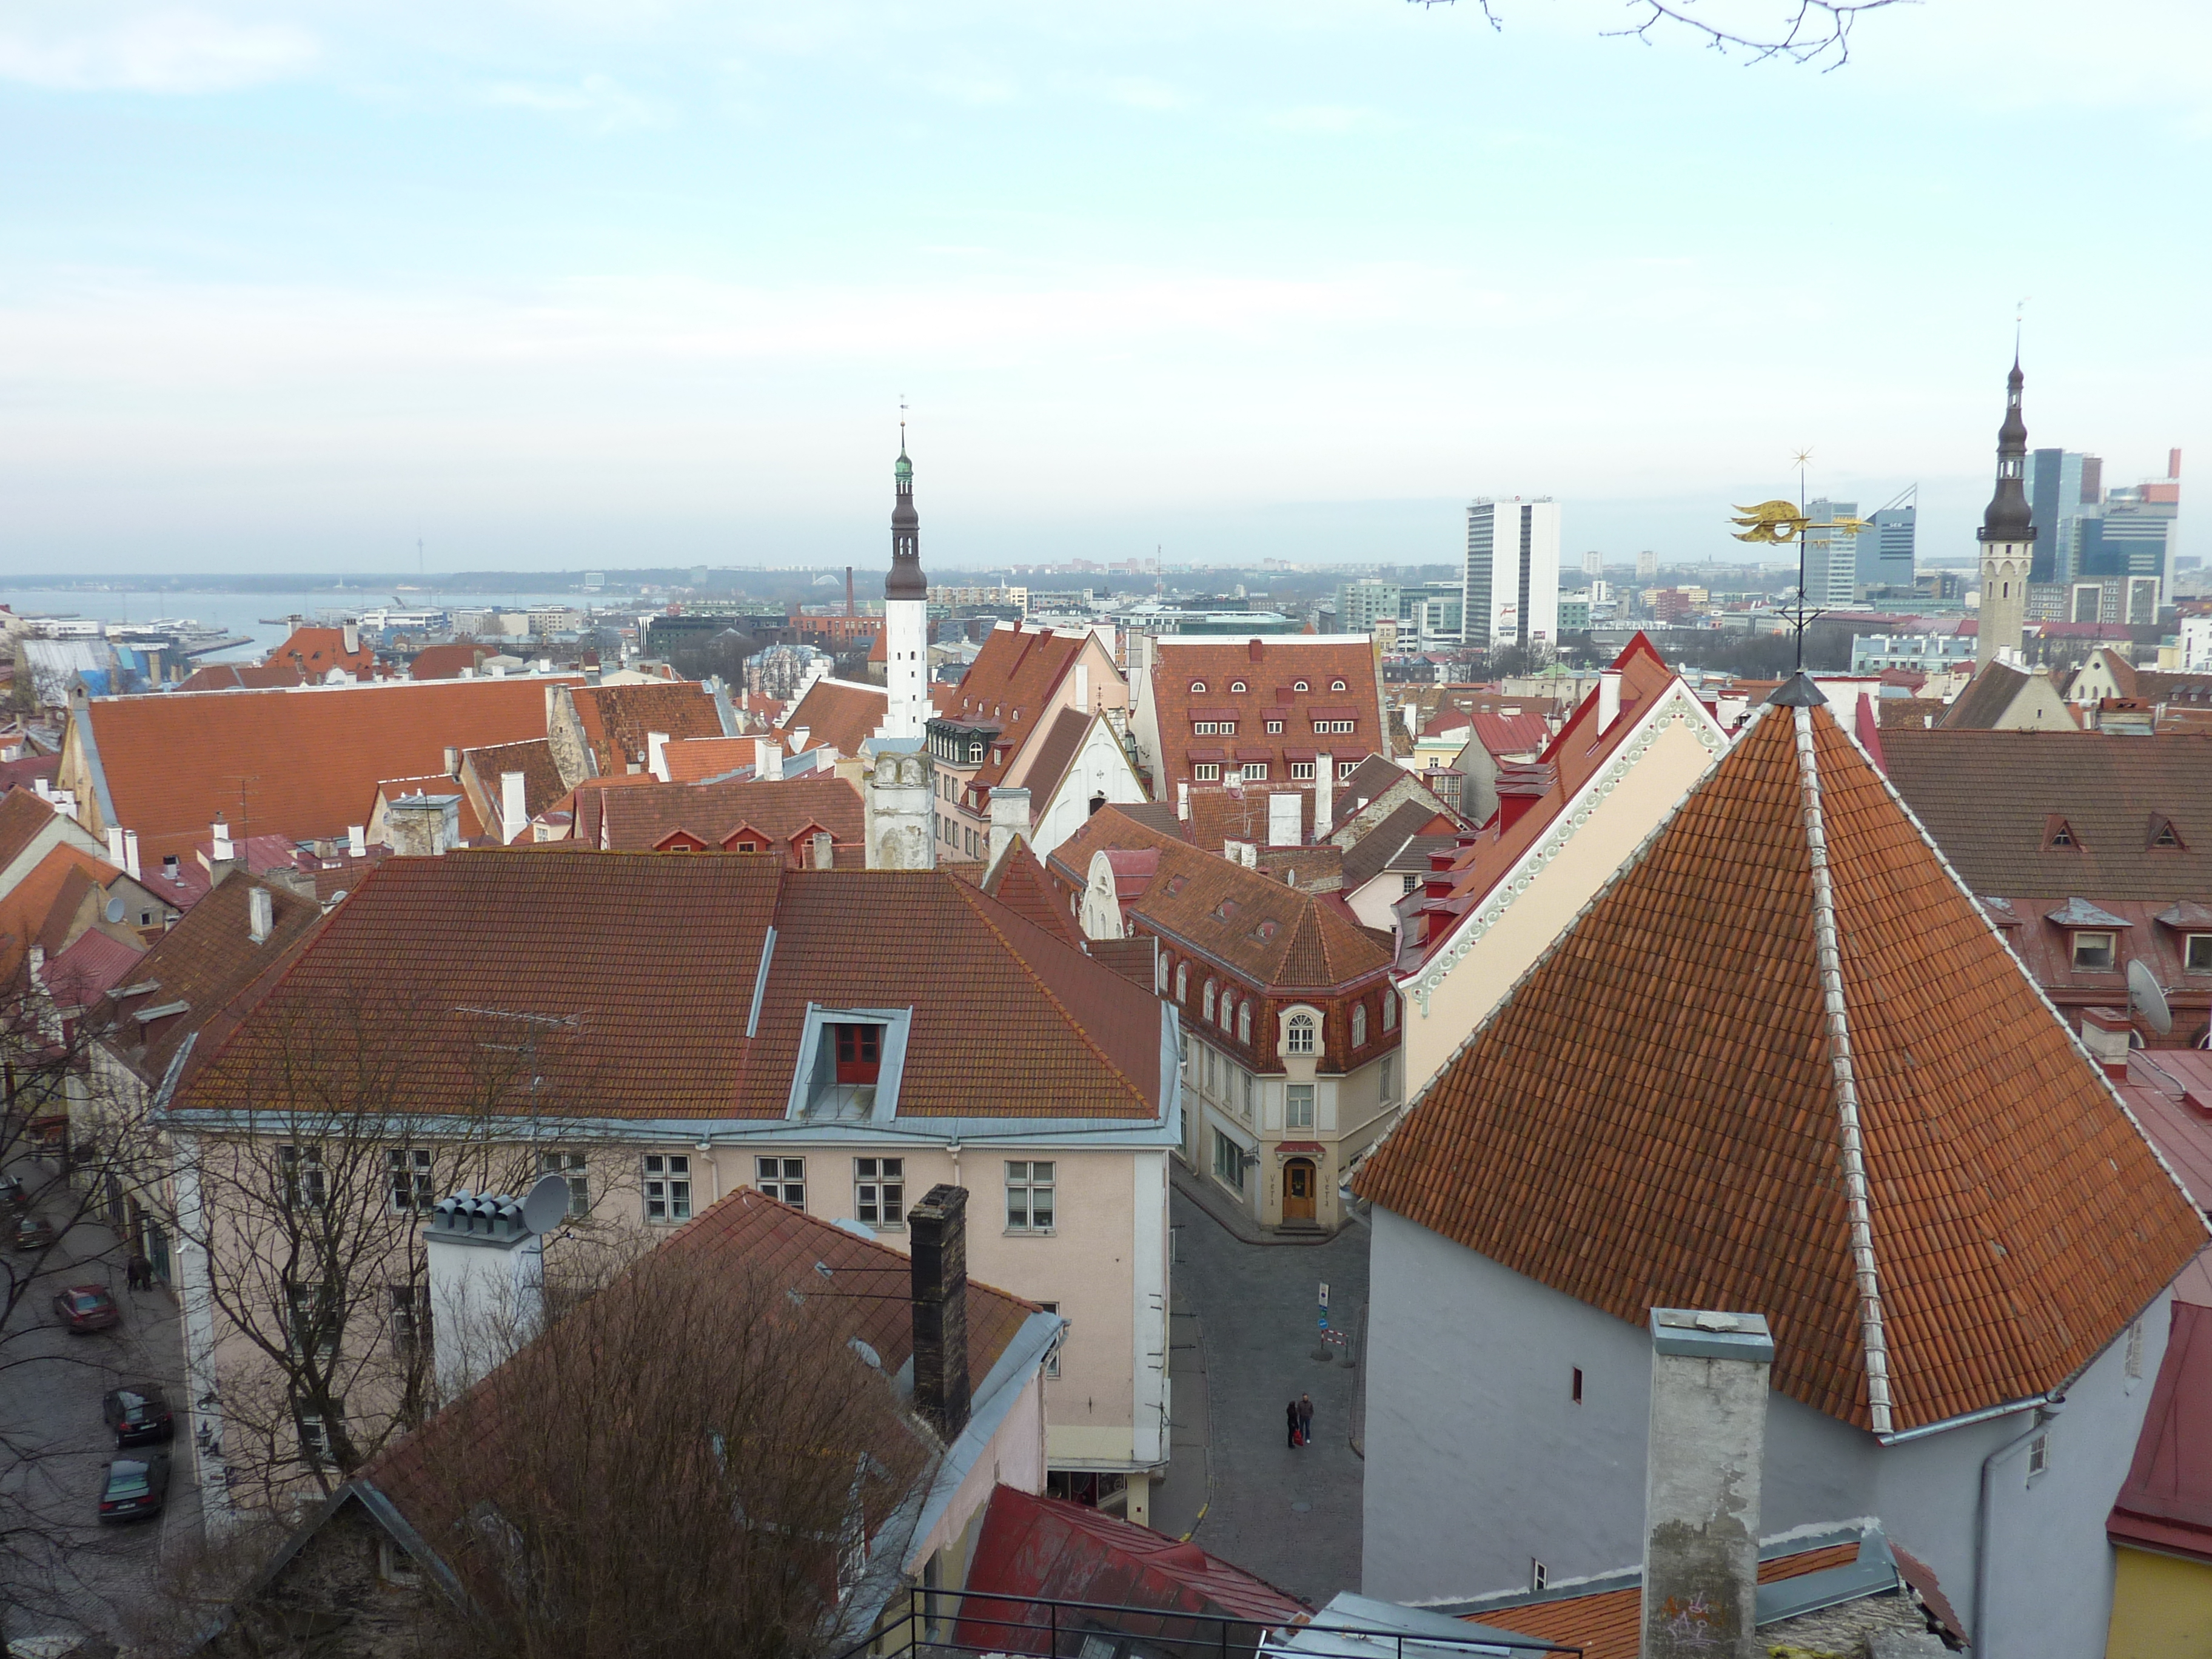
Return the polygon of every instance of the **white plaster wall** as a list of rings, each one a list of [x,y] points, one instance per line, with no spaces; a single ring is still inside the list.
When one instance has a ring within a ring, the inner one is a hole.
[[[1532,1559],[1544,1561],[1554,1582],[1640,1562],[1651,1356],[1644,1331],[1526,1278],[1379,1207],[1374,1211],[1367,1385],[1364,1593],[1399,1601],[1450,1599],[1526,1586]],[[2051,1425],[2051,1469],[2029,1481],[2025,1443],[2000,1459],[1992,1488],[1990,1628],[1978,1650],[1987,1659],[2083,1659],[2101,1651],[2111,1606],[2112,1565],[2103,1523],[2125,1474],[2165,1343],[2168,1317],[2165,1298],[2144,1316],[2141,1377],[2128,1378],[2124,1332],[2070,1388],[2066,1408]],[[2027,1412],[1889,1445],[1778,1393],[1769,1394],[1761,1534],[1870,1515],[1935,1571],[1953,1603],[1973,1624],[1975,1519],[1982,1459],[2026,1433],[2034,1419]],[[1574,1367],[1584,1370],[1583,1403],[1571,1402]]]

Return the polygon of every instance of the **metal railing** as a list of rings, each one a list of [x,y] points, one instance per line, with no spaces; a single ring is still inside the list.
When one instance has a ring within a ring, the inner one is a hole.
[[[1582,1656],[1581,1647],[1472,1626],[1465,1637],[1334,1621],[1319,1613],[1294,1623],[1113,1603],[913,1587],[884,1610],[872,1635],[834,1659],[911,1656],[911,1659],[954,1659],[954,1656],[1018,1655],[1036,1659],[1248,1659],[1308,1650],[1318,1659],[1408,1659],[1408,1650],[1432,1650],[1449,1659],[1506,1653],[1518,1659]]]

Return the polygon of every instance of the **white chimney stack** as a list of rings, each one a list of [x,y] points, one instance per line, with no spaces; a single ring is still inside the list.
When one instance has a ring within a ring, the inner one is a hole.
[[[1177,815],[1180,821],[1188,822],[1190,817],[1189,800],[1189,783],[1181,781],[1178,785],[1177,803]]]
[[[109,826],[105,833],[109,862],[119,870],[125,868],[125,851],[123,830],[118,826]]]
[[[133,880],[142,879],[140,856],[139,836],[136,830],[125,830],[124,835],[124,869]]]
[[[671,737],[666,732],[649,732],[647,735],[647,769],[657,779],[664,783],[671,781],[665,751]]]
[[[757,775],[764,781],[781,781],[783,775],[783,752],[780,741],[769,738],[756,740]]]
[[[994,788],[989,791],[990,828],[988,834],[988,868],[995,868],[1017,836],[1026,838],[1030,832],[1030,792],[1025,788]]]
[[[1273,847],[1298,847],[1303,840],[1301,817],[1304,799],[1302,792],[1271,793],[1267,798],[1268,844]]]
[[[343,641],[344,653],[350,657],[359,651],[359,628],[356,623],[349,622],[343,625]]]
[[[1620,713],[1621,686],[1621,671],[1608,668],[1601,672],[1597,690],[1597,733],[1601,736],[1608,731]]]
[[[1328,840],[1334,828],[1335,764],[1332,755],[1325,752],[1319,755],[1316,762],[1313,839],[1317,843]]]
[[[431,1307],[434,1372],[441,1401],[451,1401],[535,1336],[544,1319],[542,1237],[530,1224],[530,1216],[555,1225],[566,1211],[564,1182],[548,1216],[538,1212],[550,1176],[525,1201],[503,1194],[477,1194],[464,1189],[439,1202],[423,1231]]]
[[[212,858],[218,862],[231,860],[236,854],[227,821],[218,818],[212,823]]]
[[[449,776],[458,776],[460,769],[461,751],[458,747],[448,746],[444,749],[444,773]]]
[[[265,942],[273,930],[273,912],[272,896],[266,887],[256,886],[249,891],[249,940],[257,945]]]
[[[834,842],[830,833],[818,830],[811,838],[812,867],[818,871],[834,869]]]
[[[367,854],[366,827],[362,825],[349,825],[348,829],[349,854],[355,859],[365,858]]]
[[[511,844],[520,838],[529,823],[526,807],[526,775],[519,771],[501,774],[501,837],[503,843]]]

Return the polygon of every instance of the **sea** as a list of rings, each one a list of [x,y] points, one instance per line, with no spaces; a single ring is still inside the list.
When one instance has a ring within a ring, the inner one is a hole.
[[[141,623],[157,619],[190,618],[244,639],[246,643],[195,658],[200,663],[256,660],[289,634],[289,617],[297,615],[313,621],[322,611],[380,608],[524,610],[534,605],[567,605],[586,609],[587,598],[606,609],[635,612],[640,603],[571,592],[451,592],[410,587],[394,590],[360,588],[244,592],[210,591],[165,587],[133,590],[120,586],[58,590],[11,587],[0,583],[0,602],[20,616],[49,616]]]

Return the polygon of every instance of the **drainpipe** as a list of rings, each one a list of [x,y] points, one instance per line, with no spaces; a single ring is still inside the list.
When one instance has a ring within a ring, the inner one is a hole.
[[[1973,1626],[1969,1637],[1976,1659],[1990,1659],[1987,1627],[1989,1539],[1991,1503],[1991,1478],[1995,1463],[2043,1431],[2065,1405],[2063,1395],[2050,1397],[2037,1407],[2033,1422],[2023,1433],[1990,1452],[1981,1463],[1977,1514]]]

